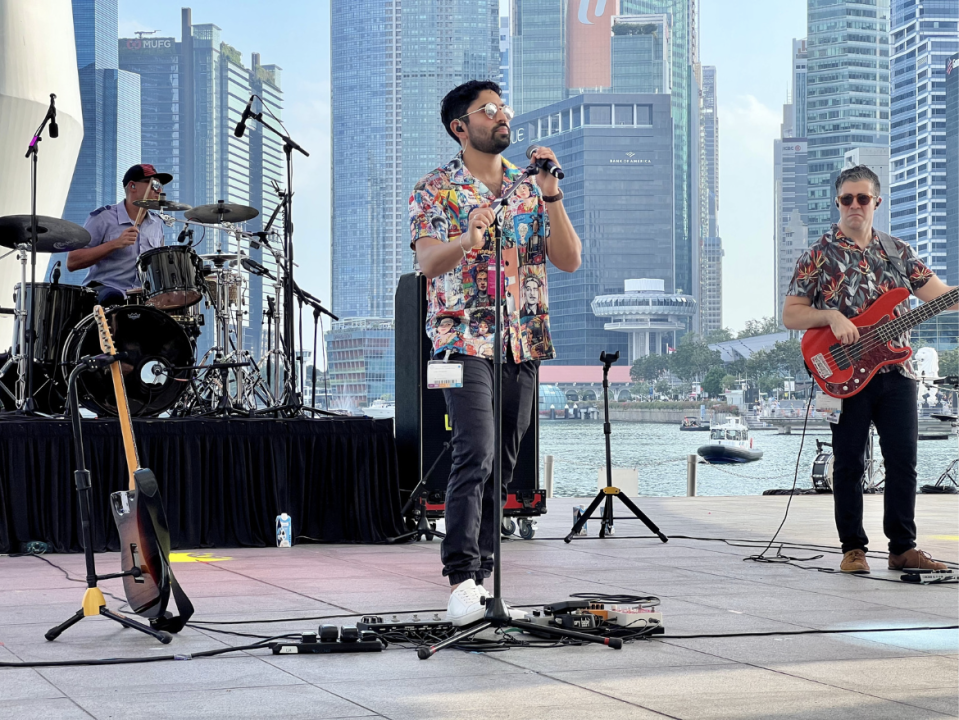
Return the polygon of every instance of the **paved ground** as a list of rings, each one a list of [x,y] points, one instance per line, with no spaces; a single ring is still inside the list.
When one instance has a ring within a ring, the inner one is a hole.
[[[553,500],[534,540],[505,542],[504,585],[513,604],[553,603],[579,591],[659,595],[669,639],[635,642],[618,651],[599,647],[514,650],[485,654],[448,651],[422,662],[408,649],[366,655],[275,656],[263,650],[188,661],[125,665],[0,670],[0,718],[266,718],[485,718],[784,718],[862,720],[958,717],[959,713],[959,637],[956,630],[683,639],[678,636],[849,628],[862,629],[957,625],[957,586],[912,586],[742,561],[756,549],[674,537],[667,545],[645,537],[646,529],[636,521],[619,521],[614,539],[589,539],[563,544],[575,500]],[[399,546],[298,546],[292,549],[216,550],[220,562],[181,562],[174,567],[196,607],[195,620],[258,620],[409,611],[445,608],[447,593],[440,571],[437,542]],[[52,644],[42,639],[45,631],[76,611],[84,588],[38,558],[0,558],[0,662],[160,656],[242,644],[250,640],[188,627],[167,647],[101,618],[87,618]],[[641,506],[668,535],[768,540],[782,518],[786,497],[642,498]],[[920,545],[941,559],[959,561],[959,504],[953,496],[919,496]],[[794,497],[782,540],[835,546],[829,496]],[[224,627],[245,632],[276,634],[315,628],[319,619]],[[868,533],[881,538],[881,496],[866,497]],[[57,555],[47,558],[74,577],[83,577],[83,557]],[[105,581],[110,606],[122,609],[122,587],[118,581]],[[802,565],[836,567],[840,556],[831,551]],[[100,573],[119,570],[117,555],[100,555]],[[899,577],[883,569],[884,557],[875,552],[873,577]],[[812,550],[785,549],[786,554],[810,558]]]

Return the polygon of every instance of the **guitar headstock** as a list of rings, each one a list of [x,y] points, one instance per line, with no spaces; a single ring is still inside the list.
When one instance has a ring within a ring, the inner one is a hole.
[[[112,355],[117,353],[103,307],[97,304],[94,308],[94,316],[98,327],[101,350],[105,353]]]

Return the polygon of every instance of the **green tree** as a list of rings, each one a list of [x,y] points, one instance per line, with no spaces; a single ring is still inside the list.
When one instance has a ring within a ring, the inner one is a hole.
[[[671,385],[667,379],[663,378],[655,382],[654,391],[659,395],[669,395],[671,392]]]
[[[636,360],[630,370],[631,379],[635,382],[653,382],[657,379],[667,370],[668,364],[667,356],[654,354]]]
[[[709,369],[702,381],[702,389],[712,397],[716,397],[723,394],[725,388],[723,382],[725,374],[725,369],[720,365],[715,365]]]
[[[739,388],[739,380],[735,375],[727,374],[723,376],[721,383],[724,393],[726,390],[737,389]]]
[[[706,343],[693,333],[684,336],[673,353],[668,355],[668,366],[670,371],[685,383],[701,377],[713,366],[722,364],[720,353],[709,349]]]
[[[763,335],[777,333],[781,331],[774,317],[768,316],[757,320],[751,320],[747,321],[745,328],[737,334],[737,339],[741,339]]]
[[[943,351],[939,353],[939,367],[941,376],[959,375],[959,348]]]

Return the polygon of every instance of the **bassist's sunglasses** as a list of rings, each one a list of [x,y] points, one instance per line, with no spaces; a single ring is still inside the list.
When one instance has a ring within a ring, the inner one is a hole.
[[[837,198],[839,203],[840,203],[844,206],[848,207],[852,205],[854,198],[860,206],[864,207],[872,203],[872,201],[877,197],[867,194],[861,193],[859,194],[845,194]]]

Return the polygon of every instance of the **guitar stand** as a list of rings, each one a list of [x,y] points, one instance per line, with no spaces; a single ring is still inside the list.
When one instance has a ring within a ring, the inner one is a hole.
[[[604,350],[599,357],[603,365],[604,422],[607,485],[599,490],[594,499],[587,509],[577,520],[568,534],[564,539],[564,543],[570,543],[574,536],[578,534],[605,497],[605,502],[599,536],[604,539],[607,534],[612,535],[614,531],[613,497],[616,497],[664,543],[668,542],[668,537],[664,535],[650,518],[617,487],[613,486],[610,441],[611,427],[609,419],[609,411],[608,398],[609,392],[608,373],[610,368],[619,358],[619,351],[609,356]]]
[[[153,637],[165,645],[171,642],[172,635],[131,619],[106,607],[104,595],[98,586],[98,581],[128,576],[138,576],[142,573],[139,568],[115,574],[97,575],[93,546],[93,534],[91,522],[91,475],[86,467],[76,389],[76,381],[80,373],[107,364],[105,360],[97,364],[85,358],[71,372],[68,384],[69,400],[77,467],[75,477],[78,494],[82,536],[86,566],[86,577],[87,587],[79,610],[63,623],[47,631],[45,638],[49,641],[53,641],[66,630],[84,618],[99,615],[115,621],[124,627],[131,628]]]

